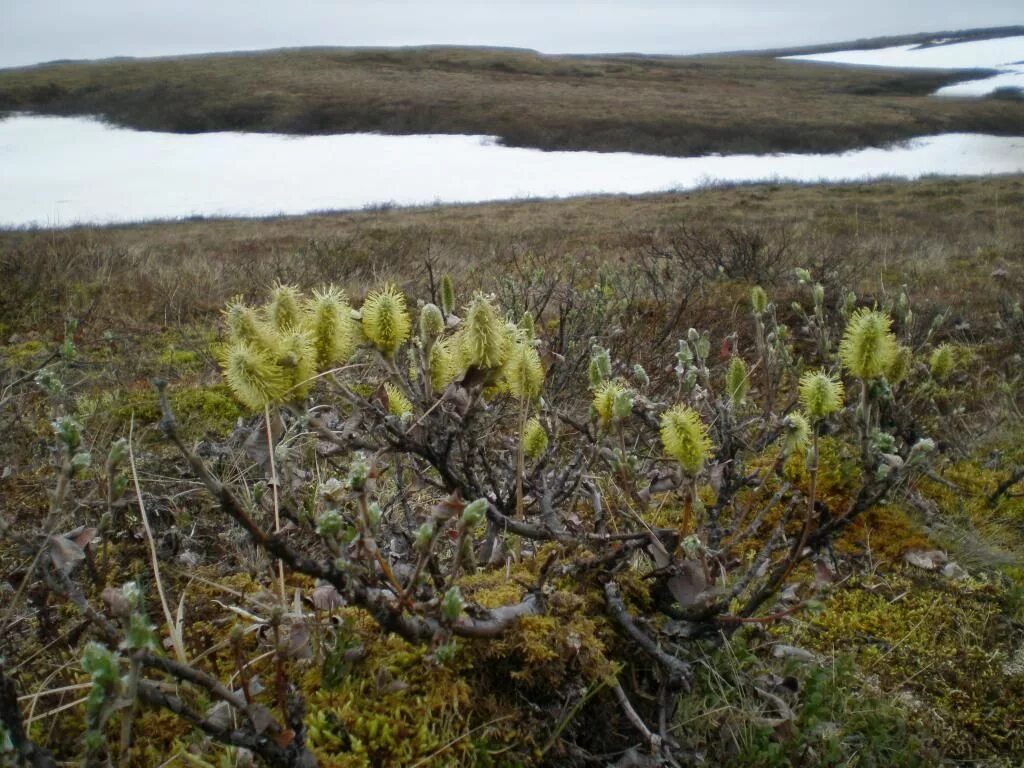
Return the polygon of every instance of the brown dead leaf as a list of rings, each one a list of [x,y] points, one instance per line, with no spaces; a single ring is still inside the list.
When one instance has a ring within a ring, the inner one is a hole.
[[[699,598],[704,593],[707,586],[707,582],[702,566],[694,560],[683,560],[677,563],[677,573],[667,580],[667,587],[680,606],[685,609],[693,606],[700,602]]]

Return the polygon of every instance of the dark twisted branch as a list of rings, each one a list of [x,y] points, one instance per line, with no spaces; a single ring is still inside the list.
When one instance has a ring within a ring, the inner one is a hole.
[[[689,690],[692,673],[689,665],[661,649],[651,637],[639,627],[622,600],[618,587],[614,582],[610,581],[604,585],[604,592],[610,613],[620,626],[640,647],[648,655],[662,666],[669,674],[669,685],[674,689],[683,688]]]
[[[989,506],[994,507],[1002,496],[1007,493],[1010,489],[1024,478],[1024,466],[1018,466],[1005,480],[1000,483],[987,500]]]
[[[318,561],[300,554],[281,537],[266,531],[254,521],[233,491],[215,477],[201,458],[185,445],[179,434],[177,423],[168,401],[165,389],[158,384],[163,414],[160,426],[225,512],[244,529],[256,545],[263,548],[293,571],[324,580],[336,588],[352,604],[365,608],[385,630],[395,633],[411,642],[425,642],[436,636],[443,629],[435,619],[411,615],[405,611],[407,606],[393,592],[368,586],[353,577],[348,577],[330,561]],[[522,602],[490,610],[487,618],[460,617],[451,627],[454,634],[466,637],[494,637],[503,633],[521,616],[539,613],[543,607],[537,595],[528,595]]]
[[[261,758],[267,765],[282,768],[314,768],[317,764],[315,757],[300,744],[297,739],[283,746],[274,738],[269,738],[250,729],[237,729],[224,726],[197,713],[176,696],[161,690],[159,686],[149,681],[140,681],[138,687],[138,697],[148,705],[167,710],[180,717],[199,729],[218,742],[247,749]]]
[[[2,657],[0,657],[0,724],[7,735],[21,764],[35,768],[56,768],[57,764],[50,751],[35,744],[27,734],[18,702],[17,688],[13,680],[7,676]]]

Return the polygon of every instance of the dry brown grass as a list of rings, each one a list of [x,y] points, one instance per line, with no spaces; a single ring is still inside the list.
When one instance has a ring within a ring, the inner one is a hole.
[[[785,236],[790,244],[783,269],[799,264],[825,271],[840,270],[866,294],[883,295],[908,282],[917,305],[930,301],[971,317],[992,311],[1007,291],[1024,286],[1024,177],[977,180],[941,180],[800,187],[756,186],[712,189],[683,195],[581,198],[572,200],[433,207],[251,220],[202,220],[52,231],[0,231],[0,329],[6,334],[36,330],[59,333],[65,314],[88,318],[97,331],[110,327],[141,329],[210,317],[235,293],[258,295],[277,278],[307,287],[334,280],[356,295],[387,278],[422,293],[427,259],[464,281],[489,287],[517,269],[542,267],[550,272],[576,268],[578,284],[591,280],[599,267],[631,274],[645,243],[665,241],[679,226],[697,227],[715,237],[729,228],[760,234],[770,244]],[[995,281],[990,273],[1001,268],[1007,275]]]
[[[941,85],[964,78],[962,73],[858,69],[785,61],[758,55],[697,57],[547,56],[527,51],[447,48],[405,49],[311,49],[224,55],[61,64],[0,71],[0,110],[29,110],[49,114],[98,114],[128,127],[186,132],[237,130],[313,133],[373,131],[395,134],[435,132],[499,135],[507,145],[559,149],[615,150],[683,156],[713,152],[836,151],[946,131],[975,131],[1012,134],[1024,129],[1024,103],[1008,100],[937,99],[928,95]]]

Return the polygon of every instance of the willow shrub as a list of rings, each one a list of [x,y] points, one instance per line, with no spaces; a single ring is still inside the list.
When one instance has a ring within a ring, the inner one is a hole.
[[[741,357],[736,342],[719,347],[708,333],[692,329],[661,357],[672,379],[653,381],[636,361],[616,360],[594,341],[589,366],[556,355],[547,342],[544,316],[508,316],[493,297],[476,291],[462,305],[446,277],[440,306],[415,303],[391,284],[369,293],[358,309],[338,287],[327,286],[306,296],[292,286],[276,285],[262,307],[233,300],[223,314],[228,337],[220,356],[227,385],[250,414],[249,461],[237,456],[240,473],[225,481],[184,440],[164,391],[162,427],[229,519],[275,564],[270,586],[278,605],[267,618],[280,666],[326,664],[325,656],[304,646],[327,631],[325,615],[294,609],[292,590],[310,591],[314,602],[362,609],[383,633],[428,650],[431,664],[450,665],[463,647],[471,660],[516,646],[506,639],[571,602],[581,619],[605,622],[616,639],[563,661],[596,696],[604,696],[651,752],[670,760],[680,745],[663,727],[691,686],[694,643],[813,602],[818,588],[803,565],[820,559],[831,541],[859,516],[895,496],[932,455],[933,443],[901,428],[898,383],[885,380],[899,354],[889,317],[879,310],[852,310],[849,295],[838,302],[847,321],[837,353],[828,341],[827,326],[838,324],[824,289],[815,284],[808,343],[796,343],[763,288],[752,291],[753,347]],[[53,559],[51,581],[99,628],[88,669],[125,669],[128,684],[94,674],[88,754],[103,754],[104,722],[118,718],[131,698],[179,714],[217,741],[245,749],[271,765],[316,765],[321,742],[310,743],[301,690],[280,673],[263,694],[235,692],[187,662],[159,658],[135,602],[110,619],[92,611],[73,578]],[[166,692],[146,676],[156,673],[200,689],[234,714],[232,728]],[[841,486],[821,466],[825,434],[829,448],[852,458],[855,469]],[[560,368],[578,370],[592,396],[586,401],[546,384]],[[521,584],[482,604],[473,599],[473,586],[483,574]],[[76,452],[61,422],[58,428],[70,479]],[[105,749],[112,755],[130,744],[131,726],[112,741]],[[843,372],[862,395],[856,402],[843,398]],[[944,351],[937,350],[930,367],[945,374]],[[535,760],[544,750],[536,743],[518,757]],[[355,742],[340,740],[330,749],[355,750]],[[316,739],[326,738],[320,712]]]

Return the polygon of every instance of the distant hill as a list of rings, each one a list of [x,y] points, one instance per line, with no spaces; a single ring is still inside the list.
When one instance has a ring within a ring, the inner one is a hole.
[[[867,38],[809,46],[736,52],[762,56],[767,55],[780,57],[824,53],[846,50],[866,50],[909,45],[918,45],[927,46],[939,40],[946,44],[1020,36],[1024,35],[1024,25],[952,31],[945,31]]]
[[[1024,102],[1011,98],[939,99],[930,95],[943,86],[990,74],[990,70],[952,71],[811,67],[777,58],[781,55],[948,39],[961,41],[1024,33],[1024,26],[995,29],[920,34],[795,49],[681,57],[628,55],[546,55],[523,49],[438,46],[399,48],[309,48],[142,59],[111,59],[0,70],[0,111],[66,116],[90,114],[129,128],[182,133],[245,131],[310,135],[349,132],[482,134],[496,136],[506,145],[551,150],[625,151],[678,157],[713,153],[830,152],[884,145],[922,135],[954,131],[1024,135]]]

